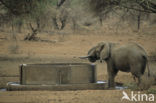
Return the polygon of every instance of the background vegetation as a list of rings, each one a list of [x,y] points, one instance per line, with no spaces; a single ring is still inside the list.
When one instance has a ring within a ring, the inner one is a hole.
[[[150,34],[155,34],[155,31],[150,32],[147,28],[152,28],[151,29],[156,27],[156,0],[84,0],[32,0],[0,0],[0,32],[10,32],[10,36],[13,41],[15,41],[15,46],[9,50],[14,51],[18,50],[17,41],[17,34],[24,34],[23,40],[28,41],[50,41],[48,40],[44,40],[37,35],[40,34],[63,34],[62,36],[64,37],[64,34],[68,34],[72,31],[72,33],[79,32],[77,33],[92,31],[97,31],[101,28],[103,28],[103,32],[112,32],[118,34],[118,32],[138,32],[143,31],[141,32],[147,35]]]

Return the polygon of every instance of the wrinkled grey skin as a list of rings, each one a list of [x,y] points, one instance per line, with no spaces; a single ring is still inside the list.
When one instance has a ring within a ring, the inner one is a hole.
[[[114,79],[117,74],[119,70],[125,72],[131,72],[132,75],[138,78],[138,83],[140,83],[140,78],[142,74],[143,76],[146,66],[147,62],[147,55],[144,49],[139,45],[135,43],[129,43],[125,45],[121,45],[113,43],[103,42],[101,42],[94,47],[89,50],[87,58],[88,58],[90,62],[96,62],[96,60],[100,60],[102,63],[102,61],[106,61],[107,65],[108,77],[108,87],[114,87]]]

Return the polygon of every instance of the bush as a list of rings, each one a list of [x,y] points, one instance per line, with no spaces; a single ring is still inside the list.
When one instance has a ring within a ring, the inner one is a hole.
[[[148,89],[147,93],[152,94],[156,94],[156,89],[155,88],[151,88],[149,89]]]

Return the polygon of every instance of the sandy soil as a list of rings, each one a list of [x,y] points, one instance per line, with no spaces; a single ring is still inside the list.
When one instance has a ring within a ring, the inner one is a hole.
[[[143,33],[127,33],[129,34],[117,33],[119,34],[89,32],[85,34],[81,35],[76,33],[72,34],[62,35],[53,35],[41,33],[41,34],[37,35],[43,39],[54,41],[52,42],[35,42],[23,41],[24,34],[17,34],[17,43],[10,38],[10,34],[6,34],[2,32],[0,34],[0,88],[4,88],[7,82],[12,81],[19,81],[19,70],[18,65],[24,63],[39,63],[74,62],[89,62],[86,60],[81,60],[77,57],[81,56],[86,55],[88,50],[97,43],[101,41],[106,41],[117,42],[122,44],[130,42],[136,42],[142,45],[150,56],[150,52],[156,51],[156,46],[155,48],[156,40],[156,35],[146,35]],[[75,91],[10,91],[0,91],[0,103],[105,103],[103,102],[110,103],[120,103],[122,95],[122,90],[79,90]],[[97,62],[97,76],[98,80],[107,80],[106,64]],[[130,73],[119,72],[116,78],[116,82],[125,83],[123,84],[134,82],[132,77]],[[150,63],[150,67],[155,73],[155,69],[156,63]],[[130,89],[124,90],[130,95]],[[126,100],[122,102],[127,102]],[[147,91],[142,91],[145,92]]]
[[[22,92],[18,91],[14,92],[0,92],[0,103],[120,103],[121,101],[122,93],[122,91],[118,90],[85,90],[81,91],[82,90],[78,91],[28,91]],[[127,103],[126,99],[121,102],[126,103]],[[128,90],[125,91],[128,93],[130,93],[130,91]]]

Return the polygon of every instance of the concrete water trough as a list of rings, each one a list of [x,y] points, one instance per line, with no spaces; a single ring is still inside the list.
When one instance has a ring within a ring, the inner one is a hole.
[[[7,90],[74,90],[93,89],[104,89],[106,88],[106,84],[105,82],[101,82],[99,83],[96,78],[96,66],[95,64],[83,63],[55,63],[51,64],[22,64],[20,67],[20,83],[10,82],[7,85]]]

